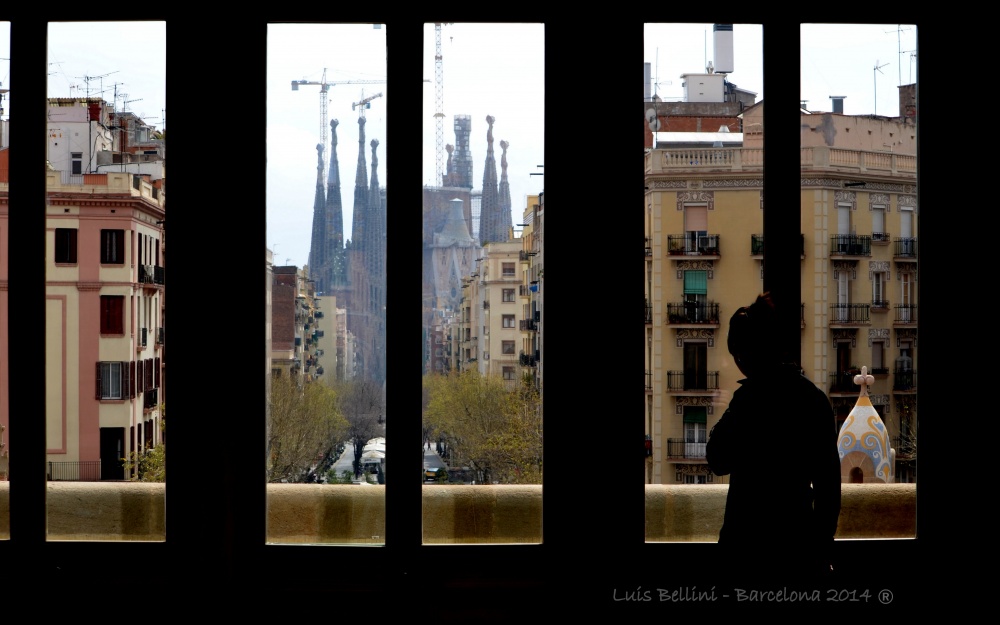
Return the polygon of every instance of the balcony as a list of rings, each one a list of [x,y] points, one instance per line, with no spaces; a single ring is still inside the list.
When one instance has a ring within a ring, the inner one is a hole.
[[[917,382],[916,384],[917,372],[914,370],[903,370],[895,369],[893,375],[893,392],[910,393],[915,393],[917,389]]]
[[[872,232],[872,243],[880,245],[887,245],[890,241],[890,234],[885,232]]]
[[[519,329],[522,331],[537,331],[537,322],[533,319],[524,319],[519,321]]]
[[[536,366],[536,358],[532,355],[526,354],[525,352],[521,351],[519,355],[519,364],[524,367],[532,367]]]
[[[858,235],[838,234],[831,237],[830,255],[839,257],[852,256],[871,257],[871,252],[872,236],[868,235]]]
[[[705,459],[706,455],[705,451],[706,447],[706,442],[688,442],[683,439],[668,439],[667,446],[668,458],[673,459]]]
[[[692,233],[668,235],[667,239],[668,249],[668,254],[672,256],[707,256],[715,258],[719,256],[719,235],[707,235],[697,236]]]
[[[751,248],[750,252],[752,257],[763,257],[764,251],[764,236],[759,234],[751,234]],[[804,248],[805,250],[804,234],[800,234],[800,257],[805,258]]]
[[[914,304],[901,304],[895,306],[895,313],[894,324],[899,325],[908,325],[917,323],[917,306]]]
[[[668,324],[677,325],[692,324],[694,325],[719,324],[719,305],[716,303],[705,303],[682,302],[678,303],[668,303],[667,310]]]
[[[832,304],[831,311],[830,326],[845,326],[870,325],[870,304]]]
[[[652,323],[652,306],[646,303],[645,308],[645,324],[648,325]]]
[[[675,392],[679,391],[686,392],[705,392],[719,390],[719,371],[667,371],[667,385],[668,391]]]
[[[889,300],[873,300],[871,304],[871,312],[888,312],[890,305]]]
[[[138,343],[136,348],[141,349],[147,347],[147,337],[148,333],[147,328],[141,328],[140,330]]]
[[[645,257],[652,257],[652,239],[649,237],[645,237]]]
[[[646,369],[645,374],[645,391],[652,391],[652,372]]]
[[[157,328],[156,339],[156,345],[163,345],[165,342],[165,329],[162,327]]]
[[[47,473],[47,481],[74,481],[95,482],[101,480],[101,461],[92,461],[46,462]]]
[[[522,296],[530,296],[531,292],[530,288],[528,285],[522,284],[520,285],[519,286],[519,295]]]
[[[164,268],[159,266],[149,265],[138,265],[138,282],[142,284],[146,287],[157,287],[164,285]]]
[[[857,395],[860,390],[860,386],[854,383],[855,376],[861,374],[860,369],[851,369],[849,370],[831,374],[831,384],[829,392],[832,394],[848,394]]]
[[[898,238],[894,240],[894,244],[893,257],[899,259],[916,259],[917,253],[917,242],[916,238]]]

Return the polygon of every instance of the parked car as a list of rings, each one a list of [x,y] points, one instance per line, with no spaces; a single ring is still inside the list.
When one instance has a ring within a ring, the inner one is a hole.
[[[424,468],[424,482],[442,482],[448,480],[448,475],[446,469],[443,467]]]

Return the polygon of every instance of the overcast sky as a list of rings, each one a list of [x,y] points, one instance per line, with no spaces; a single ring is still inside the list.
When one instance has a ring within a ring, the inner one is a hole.
[[[898,85],[916,82],[916,26],[912,24],[805,24],[800,27],[802,48],[799,60],[801,96],[809,110],[829,111],[833,109],[830,96],[845,96],[844,113],[850,115],[877,114],[887,116],[898,116]],[[646,24],[644,40],[645,62],[650,62],[653,81],[661,98],[678,100],[683,97],[681,73],[704,73],[707,61],[714,61],[713,24]],[[759,25],[735,24],[733,30],[734,70],[727,79],[742,89],[756,92],[758,101],[764,100],[762,62],[762,29]],[[790,55],[788,66],[778,71],[796,71],[796,59]]]
[[[268,27],[267,142],[268,245],[273,248],[276,263],[302,266],[308,262],[316,169],[316,145],[320,139],[320,86],[304,85],[293,92],[291,80],[322,81],[325,67],[327,82],[385,79],[385,28],[375,29],[369,24],[344,25],[278,24]],[[515,224],[520,222],[526,196],[544,190],[544,176],[531,176],[544,170],[543,122],[544,100],[544,30],[541,24],[458,24],[442,26],[444,142],[454,144],[453,115],[466,114],[472,117],[471,148],[475,189],[481,188],[486,154],[486,115],[494,115],[495,156],[500,177],[500,140],[508,140],[508,171]],[[102,96],[120,110],[132,111],[157,128],[165,128],[165,26],[163,22],[51,22],[49,29],[49,95],[53,97]],[[916,81],[916,26],[911,24],[857,25],[802,25],[802,48],[799,60],[803,95],[810,110],[832,110],[831,95],[845,96],[844,113],[898,115],[897,85]],[[338,145],[346,233],[349,237],[358,142],[357,111],[351,111],[352,103],[381,92],[366,112],[366,159],[370,167],[370,139],[378,138],[379,182],[387,186],[390,151],[384,128],[388,85],[355,83],[329,86],[328,117],[339,119]],[[704,72],[706,62],[713,59],[713,24],[646,24],[644,47],[659,96],[673,100],[683,97],[680,74]],[[763,99],[761,29],[758,25],[734,24],[734,66],[728,80]],[[425,25],[422,163],[424,184],[436,185],[434,25]],[[5,120],[10,117],[17,87],[10,82],[9,23],[0,23],[0,87],[12,90],[3,103]],[[796,71],[796,59],[790,55],[788,71]]]
[[[377,139],[378,175],[380,186],[387,187],[391,149],[385,132],[388,93],[386,79],[386,27],[376,28],[371,24],[334,25],[322,24],[273,24],[268,26],[267,97],[267,243],[274,254],[274,264],[301,266],[308,264],[317,171],[317,146],[321,138],[321,86],[317,84],[301,85],[294,92],[290,86],[293,79],[322,83],[325,68],[328,87],[327,120],[337,119],[337,156],[339,164],[345,238],[351,238],[355,178],[359,149],[359,109],[352,110],[352,104],[377,95],[365,111],[365,160],[371,182],[371,140]],[[333,84],[342,81],[377,81],[381,82]],[[327,147],[329,151],[330,131],[327,123]]]

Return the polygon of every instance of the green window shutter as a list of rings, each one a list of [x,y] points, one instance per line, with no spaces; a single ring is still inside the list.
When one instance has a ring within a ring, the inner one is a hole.
[[[701,270],[689,270],[684,272],[684,294],[696,294],[707,295],[707,271]]]
[[[685,409],[683,420],[684,423],[696,423],[707,424],[707,408],[703,406],[700,407],[696,406],[690,406]]]

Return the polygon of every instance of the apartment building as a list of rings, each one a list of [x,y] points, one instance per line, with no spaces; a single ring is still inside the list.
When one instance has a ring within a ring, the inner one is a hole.
[[[870,398],[887,426],[897,452],[897,481],[913,481],[916,410],[916,218],[916,129],[911,117],[883,118],[802,111],[801,187],[798,199],[802,227],[801,246],[800,363],[808,377],[829,394],[841,425],[859,394],[852,378],[864,364],[876,377]],[[763,102],[744,110],[742,143],[739,147],[660,144],[646,153],[645,280],[645,424],[647,440],[646,483],[709,483],[721,481],[708,470],[704,451],[709,431],[721,415],[741,376],[726,348],[729,317],[763,290]],[[901,109],[913,90],[900,90]]]

